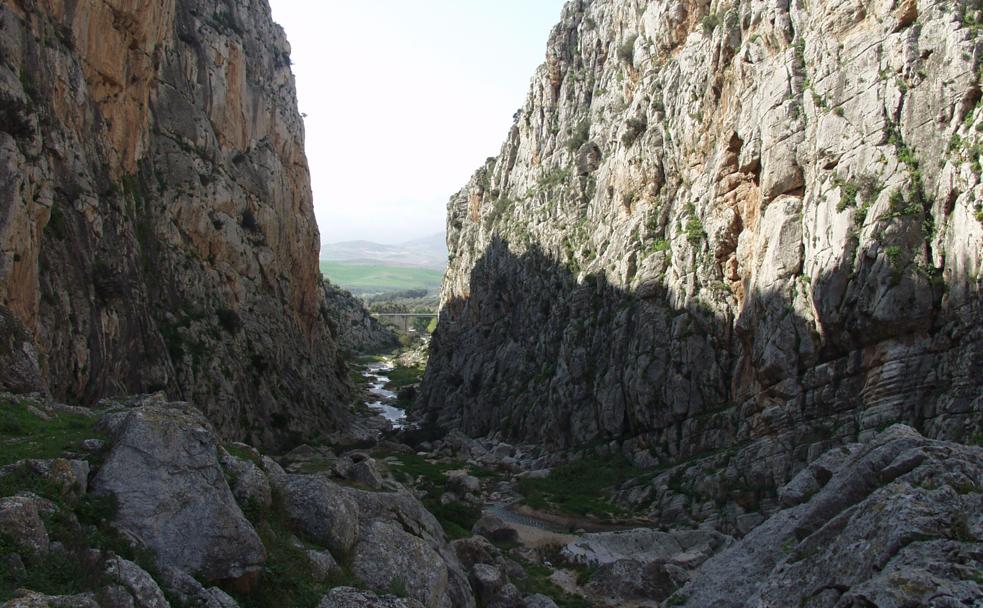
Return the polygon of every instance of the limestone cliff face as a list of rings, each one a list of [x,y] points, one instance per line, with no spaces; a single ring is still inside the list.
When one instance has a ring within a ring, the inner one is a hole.
[[[60,0],[8,0],[0,6],[0,301],[34,343],[44,385],[57,397],[85,402],[107,395],[165,388],[172,397],[196,401],[224,434],[270,443],[333,429],[342,418],[351,388],[328,326],[317,260],[319,237],[313,214],[302,122],[298,113],[287,42],[264,0],[209,2],[194,0],[67,2]]]
[[[967,439],[980,432],[983,419],[983,313],[980,294],[983,258],[981,65],[983,61],[982,6],[966,0],[785,1],[575,0],[568,3],[504,146],[449,203],[448,237],[451,259],[422,399],[431,416],[476,435],[501,430],[509,437],[563,446],[609,442],[642,465],[671,464],[706,456],[700,489],[685,497],[653,496],[649,487],[631,495],[663,514],[695,513],[742,488],[773,487],[825,449],[903,420],[932,437]]]
[[[333,324],[332,330],[340,347],[350,353],[373,353],[397,348],[399,344],[398,338],[394,331],[373,317],[360,299],[340,287],[325,280],[323,285],[329,318]]]

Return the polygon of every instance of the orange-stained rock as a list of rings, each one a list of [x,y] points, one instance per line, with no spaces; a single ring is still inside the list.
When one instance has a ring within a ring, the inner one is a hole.
[[[273,444],[331,432],[343,422],[351,388],[326,320],[317,256],[319,240],[287,42],[264,0],[237,3],[231,10],[198,0],[82,0],[26,0],[0,5],[0,108],[6,118],[0,137],[0,302],[32,333],[48,388],[58,398],[88,402],[106,395],[165,389],[173,399],[193,399],[227,436]]]

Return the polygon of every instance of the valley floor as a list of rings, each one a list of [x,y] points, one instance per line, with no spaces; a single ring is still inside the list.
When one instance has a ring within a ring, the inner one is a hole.
[[[775,511],[762,514],[750,529],[727,535],[710,525],[664,526],[624,499],[627,490],[651,483],[661,471],[637,468],[609,449],[549,453],[537,446],[510,445],[497,437],[471,438],[455,431],[439,436],[413,424],[415,392],[427,355],[422,348],[353,360],[352,368],[364,391],[352,432],[270,457],[247,445],[221,441],[195,407],[153,395],[101,402],[97,410],[75,408],[32,397],[0,395],[0,608],[37,606],[382,607],[477,607],[577,608],[619,606],[973,606],[983,597],[983,449],[926,439],[907,426],[893,425],[871,440],[830,450],[780,490]]]

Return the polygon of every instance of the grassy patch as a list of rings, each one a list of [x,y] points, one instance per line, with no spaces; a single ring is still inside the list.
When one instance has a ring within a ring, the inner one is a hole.
[[[439,289],[442,277],[442,271],[427,268],[396,266],[382,264],[329,261],[321,260],[320,265],[321,272],[334,283],[346,289],[364,292],[387,292],[418,289],[434,291]]]
[[[407,386],[420,383],[425,370],[422,368],[397,366],[392,370],[384,374],[390,379],[385,388],[392,391],[398,391]]]
[[[75,448],[83,440],[101,436],[94,429],[95,419],[84,415],[61,413],[57,414],[50,420],[46,420],[30,412],[26,402],[8,399],[0,401],[0,466],[12,463],[22,459],[48,459],[60,457],[65,450]]]
[[[388,459],[389,465],[395,477],[404,484],[410,485],[425,492],[422,501],[424,505],[436,518],[448,536],[453,539],[469,537],[471,528],[481,515],[480,509],[461,503],[441,504],[439,499],[445,488],[447,479],[446,472],[453,470],[466,469],[471,474],[483,479],[498,475],[491,470],[478,467],[473,468],[460,461],[431,462],[421,455],[404,453],[394,454],[375,454],[378,459]]]
[[[10,599],[18,588],[25,588],[51,595],[68,595],[99,590],[112,581],[106,578],[104,560],[93,561],[81,558],[88,547],[112,552],[135,563],[157,579],[157,571],[154,556],[150,551],[132,546],[111,524],[117,510],[116,498],[113,494],[97,495],[87,494],[76,500],[68,501],[61,486],[40,479],[25,469],[4,477],[0,482],[4,495],[20,491],[28,491],[51,500],[58,510],[42,517],[50,539],[62,543],[64,550],[52,552],[42,557],[25,551],[19,552],[25,563],[27,574],[23,578],[6,569],[0,572],[0,602]],[[0,556],[17,550],[9,539],[0,538]],[[181,605],[172,601],[173,606]]]
[[[605,517],[624,514],[624,510],[610,501],[606,496],[611,488],[639,475],[642,472],[623,459],[610,459],[586,458],[579,461],[559,466],[553,469],[548,477],[541,479],[524,478],[519,481],[518,490],[523,495],[525,504],[537,509],[580,515],[590,514]]]
[[[247,448],[231,444],[227,444],[223,446],[226,451],[235,458],[256,464],[259,464],[259,460],[253,452]]]
[[[515,579],[514,584],[525,594],[541,594],[551,597],[560,608],[590,608],[594,605],[582,597],[568,593],[552,582],[549,578],[552,573],[551,569],[544,565],[519,559],[519,562],[525,570],[527,575],[526,579]]]
[[[5,567],[0,573],[0,602],[11,599],[18,588],[25,588],[52,595],[73,595],[93,589],[100,580],[99,573],[87,570],[82,561],[68,554],[57,552],[42,557],[33,558],[25,553],[26,576],[20,577]],[[0,554],[7,553],[13,549],[8,540],[0,539]]]
[[[267,510],[255,504],[245,505],[244,512],[256,529],[267,552],[268,558],[260,579],[250,592],[233,594],[239,605],[245,608],[268,608],[286,606],[301,608],[315,607],[330,589],[337,586],[360,586],[350,574],[345,564],[344,556],[334,556],[342,567],[342,572],[329,581],[316,582],[312,566],[306,555],[307,547],[295,545],[291,540],[293,533],[278,496],[274,495],[273,505]]]
[[[692,215],[687,221],[685,225],[685,233],[688,241],[693,244],[697,244],[704,240],[706,233],[703,225],[700,219],[696,215]]]

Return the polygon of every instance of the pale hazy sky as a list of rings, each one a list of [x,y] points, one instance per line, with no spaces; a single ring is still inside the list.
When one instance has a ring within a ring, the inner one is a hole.
[[[270,0],[274,19],[284,27],[291,45],[301,113],[306,113],[306,147],[311,170],[315,208],[323,242],[363,239],[394,243],[443,231],[447,200],[489,156],[497,155],[510,127],[513,114],[523,104],[534,69],[544,60],[547,36],[558,19],[563,0]]]

